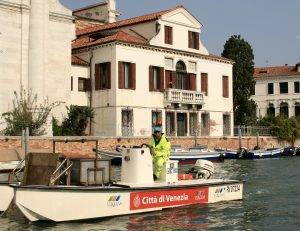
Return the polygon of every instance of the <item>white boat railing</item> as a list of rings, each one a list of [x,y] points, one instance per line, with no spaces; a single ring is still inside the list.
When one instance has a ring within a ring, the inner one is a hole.
[[[194,91],[185,90],[177,89],[167,89],[165,92],[165,102],[168,103],[179,103],[192,104],[196,104],[200,105],[204,104],[204,94],[200,92]]]

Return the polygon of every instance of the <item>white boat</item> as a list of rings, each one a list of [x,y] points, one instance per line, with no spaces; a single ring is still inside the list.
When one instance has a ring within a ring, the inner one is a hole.
[[[0,182],[0,212],[2,212],[6,210],[9,206],[12,200],[14,195],[14,191],[12,187],[11,188],[7,182]]]
[[[241,200],[243,197],[243,182],[234,180],[212,179],[198,179],[182,181],[178,181],[178,161],[168,161],[164,169],[160,181],[153,181],[153,173],[152,158],[148,148],[123,149],[122,158],[121,181],[116,183],[105,186],[41,186],[31,185],[23,186],[11,185],[15,192],[14,199],[15,204],[29,221],[48,220],[58,222],[99,218],[154,211],[161,210],[167,208],[197,204],[215,203],[220,201]],[[208,162],[213,166],[211,162],[207,161],[199,171],[204,176],[211,176],[206,174],[211,167]],[[206,171],[205,166],[208,167]]]

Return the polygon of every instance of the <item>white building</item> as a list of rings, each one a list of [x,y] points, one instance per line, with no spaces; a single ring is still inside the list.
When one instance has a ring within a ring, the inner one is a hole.
[[[251,97],[257,104],[257,117],[263,117],[267,115],[283,115],[289,117],[300,117],[300,64],[296,64],[295,66],[282,66],[272,67],[256,68],[254,75],[256,82],[255,91],[255,95]]]
[[[115,0],[113,0],[79,9],[72,12],[63,7],[57,0],[42,1],[38,0],[0,0],[0,30],[1,58],[0,67],[3,78],[0,79],[0,114],[9,109],[13,91],[18,91],[22,85],[27,89],[31,89],[41,97],[49,97],[51,101],[64,101],[66,104],[56,111],[55,116],[61,115],[65,105],[74,104],[91,106],[96,111],[96,116],[91,126],[91,135],[122,136],[147,136],[151,134],[153,125],[161,123],[165,132],[169,135],[182,136],[194,135],[195,130],[200,130],[202,135],[222,136],[232,134],[233,126],[232,81],[232,61],[221,57],[211,55],[201,42],[201,23],[182,6],[129,19],[118,21]],[[72,44],[72,67],[71,64],[71,42],[75,37],[75,25],[76,27],[76,39]]]
[[[184,136],[193,135],[197,126],[201,130],[202,135],[222,136],[232,134],[233,120],[232,89],[232,62],[224,58],[211,55],[200,41],[202,24],[181,5],[171,9],[112,23],[90,27],[77,31],[77,38],[73,43],[73,54],[90,64],[91,77],[90,97],[92,106],[96,113],[95,122],[92,129],[94,135],[119,136],[143,136],[151,134],[153,125],[161,122],[167,135]],[[90,16],[96,12],[92,10]]]
[[[72,12],[61,5],[58,0],[40,1],[42,0],[0,0],[0,71],[1,75],[0,80],[0,114],[9,110],[12,105],[13,91],[20,92],[21,86],[26,89],[31,89],[37,96],[41,100],[48,96],[50,101],[64,101],[67,105],[70,97],[70,89],[65,87],[70,85],[69,78],[71,71],[71,42],[75,37],[75,25],[74,27]],[[60,111],[66,108],[62,103],[61,107],[56,109],[55,114],[60,114]]]

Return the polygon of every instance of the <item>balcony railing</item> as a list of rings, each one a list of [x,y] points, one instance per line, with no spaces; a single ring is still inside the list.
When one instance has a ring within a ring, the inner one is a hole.
[[[204,103],[204,94],[200,92],[194,91],[185,90],[177,89],[167,89],[165,92],[165,103],[173,103],[186,104],[203,105]]]

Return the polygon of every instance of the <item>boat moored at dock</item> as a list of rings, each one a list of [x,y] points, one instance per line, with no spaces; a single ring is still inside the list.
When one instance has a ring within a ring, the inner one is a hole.
[[[47,220],[58,222],[89,219],[115,216],[155,211],[173,207],[184,206],[195,204],[201,204],[214,203],[222,201],[239,200],[243,199],[243,182],[234,180],[210,179],[210,174],[205,174],[205,169],[196,179],[186,180],[178,180],[178,161],[167,161],[159,181],[153,181],[153,172],[152,157],[148,148],[133,148],[131,149],[123,149],[122,158],[121,180],[118,182],[112,182],[108,184],[98,185],[79,186],[73,185],[55,185],[51,186],[35,185],[11,185],[15,192],[14,199],[14,203],[25,217],[30,221]],[[205,167],[206,163],[199,165]],[[106,172],[103,169],[99,172]],[[201,173],[201,167],[198,169]]]

